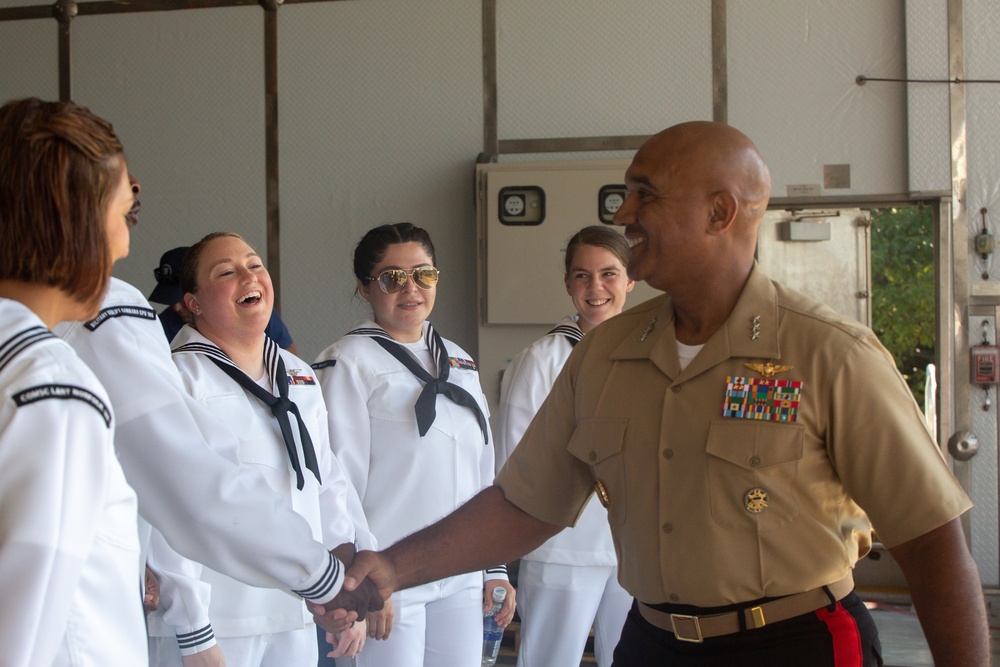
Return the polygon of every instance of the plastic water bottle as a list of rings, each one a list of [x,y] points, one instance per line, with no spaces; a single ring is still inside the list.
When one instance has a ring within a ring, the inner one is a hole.
[[[495,616],[500,611],[506,597],[506,589],[499,586],[494,589],[492,594],[493,606],[484,616],[484,634],[482,667],[493,667],[496,663],[503,635],[505,629],[496,623]]]

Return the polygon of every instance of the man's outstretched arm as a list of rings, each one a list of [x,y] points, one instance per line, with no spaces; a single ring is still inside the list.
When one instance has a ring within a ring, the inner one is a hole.
[[[508,501],[499,487],[490,485],[448,516],[402,540],[382,552],[360,552],[345,576],[345,587],[352,591],[367,577],[375,584],[383,598],[387,598],[395,591],[462,573],[480,570],[516,559],[535,548],[563,528],[537,519]]]

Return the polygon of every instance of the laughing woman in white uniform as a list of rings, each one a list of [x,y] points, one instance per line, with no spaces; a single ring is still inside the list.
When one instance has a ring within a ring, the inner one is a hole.
[[[379,544],[385,547],[444,516],[494,480],[494,449],[488,423],[488,410],[474,362],[468,354],[452,342],[440,337],[427,320],[434,306],[438,280],[433,243],[426,231],[409,223],[397,223],[370,229],[355,249],[354,268],[359,294],[372,305],[373,319],[357,323],[347,335],[322,352],[314,365],[329,406],[331,443],[361,497],[365,515]],[[392,636],[386,641],[368,645],[356,661],[359,667],[476,667],[481,664],[484,598],[489,599],[495,586],[508,588],[507,603],[498,618],[505,626],[513,616],[514,596],[503,566],[485,572],[460,575],[393,594]]]
[[[6,103],[0,110],[0,434],[0,663],[17,667],[92,665],[132,667],[146,664],[140,581],[136,496],[126,481],[113,449],[114,419],[104,388],[67,344],[50,331],[60,321],[89,319],[96,314],[109,281],[112,263],[128,253],[129,235],[126,218],[133,201],[121,145],[109,124],[74,104],[27,99]]]
[[[609,667],[632,599],[617,582],[616,558],[606,512],[596,497],[591,498],[575,527],[564,530],[521,559],[518,575],[521,640],[517,663],[519,667],[578,667],[590,629],[594,631],[596,659],[599,667]],[[563,319],[553,330],[514,357],[503,376],[498,423],[497,469],[503,466],[547,395],[575,344],[592,328],[622,311],[627,294],[635,284],[625,275],[630,251],[622,235],[610,227],[592,226],[581,230],[568,241],[565,256],[565,286],[578,314]]]
[[[186,304],[194,316],[193,325],[186,325],[172,341],[173,357],[189,394],[207,407],[238,436],[240,462],[258,470],[273,490],[287,497],[293,509],[311,524],[314,538],[334,549],[342,561],[351,562],[356,546],[374,546],[360,507],[360,502],[329,446],[326,405],[309,365],[264,335],[272,311],[273,293],[270,277],[259,256],[239,235],[215,232],[190,248],[180,277]],[[212,586],[208,616],[228,667],[315,667],[318,659],[315,627],[303,601],[282,591],[251,586],[205,567],[200,577]],[[176,639],[151,637],[151,663],[179,666],[181,659]],[[363,622],[341,634],[339,647],[344,655],[355,655],[365,641],[366,629]],[[151,550],[150,563],[157,563],[158,554]]]

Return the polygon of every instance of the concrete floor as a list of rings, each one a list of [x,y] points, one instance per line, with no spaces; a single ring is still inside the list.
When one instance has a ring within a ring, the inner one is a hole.
[[[907,605],[875,603],[869,602],[870,611],[879,629],[886,667],[933,667],[934,663],[915,612]],[[992,655],[991,664],[995,667],[1000,667],[1000,626],[988,595],[987,601],[990,612]]]

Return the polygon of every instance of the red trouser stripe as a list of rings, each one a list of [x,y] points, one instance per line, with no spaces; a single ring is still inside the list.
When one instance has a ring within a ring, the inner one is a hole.
[[[851,614],[838,602],[835,610],[831,612],[825,607],[815,611],[817,618],[825,623],[831,636],[835,667],[863,667],[863,660],[860,634],[855,620]]]

